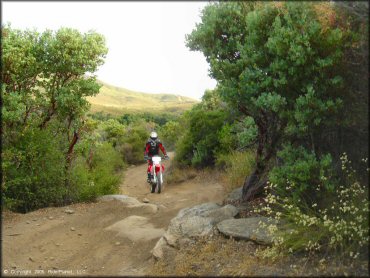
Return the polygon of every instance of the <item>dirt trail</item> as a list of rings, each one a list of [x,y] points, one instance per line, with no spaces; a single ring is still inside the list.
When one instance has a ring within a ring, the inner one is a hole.
[[[179,184],[166,186],[161,194],[153,194],[149,192],[149,186],[146,182],[146,165],[131,167],[126,171],[124,181],[121,185],[121,193],[136,198],[141,202],[146,197],[151,204],[156,204],[160,209],[156,212],[142,208],[126,208],[119,201],[101,202],[86,204],[77,204],[64,207],[43,209],[26,214],[3,213],[2,226],[2,274],[11,276],[22,275],[91,275],[151,275],[146,271],[152,262],[151,251],[157,241],[167,228],[170,221],[181,208],[187,207],[210,201],[221,202],[223,195],[223,188],[221,184],[208,177],[199,177]],[[75,212],[71,214],[65,212],[67,208],[71,209]],[[170,161],[165,161],[165,167],[169,166]]]

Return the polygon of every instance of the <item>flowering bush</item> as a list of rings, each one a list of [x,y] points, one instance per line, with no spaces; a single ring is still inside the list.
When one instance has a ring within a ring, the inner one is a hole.
[[[292,183],[287,180],[285,184],[267,183],[265,204],[255,212],[262,212],[277,220],[279,224],[266,227],[273,238],[273,247],[265,252],[265,256],[273,256],[301,251],[320,254],[320,252],[336,251],[340,254],[351,259],[357,259],[362,253],[365,257],[369,239],[369,208],[367,188],[355,180],[355,171],[351,169],[346,153],[341,156],[342,170],[346,175],[347,179],[343,184],[337,184],[333,190],[326,190],[322,183],[314,189],[319,193],[323,193],[320,200],[320,194],[316,194],[318,200],[312,200],[308,202],[304,190],[299,191],[300,195],[289,195],[288,192],[301,185]],[[320,180],[329,180],[326,176],[321,176]],[[367,164],[367,158],[362,160]]]

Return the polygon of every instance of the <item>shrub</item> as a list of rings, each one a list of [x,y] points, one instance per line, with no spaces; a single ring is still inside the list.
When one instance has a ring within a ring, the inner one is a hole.
[[[329,154],[323,156],[318,159],[314,153],[308,151],[302,147],[294,147],[291,145],[286,145],[282,151],[278,152],[278,158],[281,162],[281,164],[273,168],[269,174],[269,179],[272,184],[276,184],[280,185],[275,189],[280,196],[288,196],[299,205],[300,199],[304,197],[305,203],[311,204],[325,199],[322,192],[317,191],[316,187],[324,187],[325,192],[331,192],[334,188],[334,175],[332,169],[332,160]]]
[[[349,170],[347,157],[343,154],[342,158],[342,170],[347,176],[347,181],[343,184],[336,184],[333,190],[328,191],[325,186],[315,186],[315,190],[322,195],[326,202],[321,202],[321,208],[316,202],[308,203],[304,191],[297,191],[301,192],[295,196],[295,199],[287,194],[292,188],[286,188],[286,194],[281,194],[276,192],[281,192],[284,187],[279,184],[270,183],[268,187],[268,193],[265,199],[266,204],[256,212],[263,212],[281,222],[281,226],[274,225],[270,225],[268,229],[274,240],[274,246],[266,251],[265,255],[270,256],[275,256],[288,253],[301,252],[301,251],[326,256],[328,252],[333,251],[341,258],[353,260],[361,256],[367,258],[367,248],[369,241],[369,215],[368,188],[355,180],[353,171]],[[323,180],[329,180],[326,176]]]
[[[17,141],[14,143],[13,147],[4,149],[2,156],[3,189],[4,204],[8,209],[23,212],[27,212],[32,210],[50,205],[61,205],[69,192],[65,186],[65,156],[59,147],[61,138],[52,136],[48,130],[30,129],[24,131]]]
[[[220,110],[204,111],[197,106],[188,113],[189,127],[185,134],[179,141],[176,147],[177,152],[175,160],[186,165],[191,165],[198,168],[214,165],[216,152],[220,150],[221,146],[220,141],[219,134],[226,120],[226,113]]]
[[[124,165],[122,158],[109,143],[105,142],[104,144],[98,145],[92,161],[91,168],[88,167],[84,158],[82,157],[77,158],[72,169],[72,182],[75,189],[75,194],[74,198],[79,201],[92,201],[98,196],[118,193],[121,179],[120,169],[122,169]]]
[[[124,158],[126,163],[131,164],[135,164],[143,162],[144,150],[145,144],[148,137],[149,131],[143,123],[142,124],[138,124],[128,127],[126,134],[121,144],[123,143],[123,150],[126,151],[122,154]]]
[[[180,123],[181,122],[175,121],[168,121],[165,125],[161,126],[159,130],[158,131],[161,136],[162,143],[164,144],[166,149],[169,151],[174,149],[175,147],[176,142],[181,134],[184,132],[183,128]]]

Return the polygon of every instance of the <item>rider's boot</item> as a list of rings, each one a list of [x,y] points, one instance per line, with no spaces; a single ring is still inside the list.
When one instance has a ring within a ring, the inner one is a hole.
[[[147,174],[148,175],[147,180],[148,183],[152,182],[151,181],[151,175],[149,171]]]

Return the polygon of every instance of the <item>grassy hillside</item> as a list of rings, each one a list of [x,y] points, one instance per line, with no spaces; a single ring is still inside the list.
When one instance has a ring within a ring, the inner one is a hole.
[[[197,100],[177,95],[165,94],[153,94],[131,91],[127,89],[116,87],[99,81],[99,83],[103,85],[100,90],[100,93],[96,96],[87,98],[91,105],[90,111],[94,113],[99,111],[116,115],[128,112],[166,112],[179,113],[190,108],[199,101]]]

